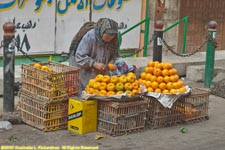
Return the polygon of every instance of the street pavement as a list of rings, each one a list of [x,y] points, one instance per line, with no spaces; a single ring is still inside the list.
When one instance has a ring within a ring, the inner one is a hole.
[[[25,124],[13,125],[12,130],[0,131],[0,150],[9,145],[14,146],[11,148],[17,149],[21,148],[22,149],[28,148],[37,149],[84,149],[88,148],[106,150],[178,150],[225,150],[225,121],[224,117],[225,113],[225,99],[210,94],[209,101],[209,120],[202,121],[197,123],[181,124],[169,127],[154,129],[145,129],[143,132],[114,137],[98,132],[94,132],[82,135],[72,133],[65,129],[52,132],[44,132]],[[182,69],[186,68],[188,62],[192,65],[197,64],[204,63],[205,55],[204,53],[199,53],[190,58],[184,58],[169,56],[170,54],[163,56],[163,61],[170,61],[178,67],[183,67]],[[150,58],[138,58],[133,61],[129,58],[123,60],[127,62],[132,62],[139,67],[143,67]],[[216,65],[223,65],[225,55],[221,55],[225,52],[220,52],[215,55],[216,59]],[[185,80],[185,84],[190,86],[204,88],[203,83],[189,81]],[[95,139],[96,135],[101,135],[103,138],[97,140]],[[184,133],[180,132],[181,127],[188,130]],[[15,105],[19,101],[17,95],[15,98]],[[0,103],[0,115],[2,112],[2,103]],[[0,102],[2,102],[4,98],[0,97]],[[180,65],[182,62],[184,65]]]

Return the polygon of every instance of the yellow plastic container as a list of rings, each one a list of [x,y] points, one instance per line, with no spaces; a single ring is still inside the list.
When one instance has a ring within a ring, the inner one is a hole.
[[[91,132],[95,132],[97,129],[97,101],[95,100],[84,100],[86,101],[81,100],[77,97],[71,97],[73,98],[69,98],[68,109],[68,130],[69,130],[76,133],[83,134]]]

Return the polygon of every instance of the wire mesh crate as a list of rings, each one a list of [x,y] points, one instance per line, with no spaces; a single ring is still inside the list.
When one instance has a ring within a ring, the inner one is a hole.
[[[44,131],[52,131],[67,128],[67,119],[68,103],[67,101],[51,103],[43,103],[47,100],[41,99],[38,97],[24,92],[20,92],[19,95],[19,100],[17,108],[20,116],[25,123],[32,126]]]
[[[135,100],[129,101],[103,101],[99,100],[98,103],[98,131],[108,134],[112,136],[117,136],[125,134],[129,134],[137,132],[143,131],[145,127],[146,114],[147,102],[140,98]]]
[[[53,100],[61,100],[69,97],[78,94],[79,86],[79,71],[77,68],[69,66],[54,62],[46,62],[44,63],[40,63],[42,67],[45,66],[45,68],[36,68],[35,69],[34,64],[22,64],[22,70],[21,75],[22,81],[22,85],[21,89],[24,91],[46,97]],[[52,70],[50,71],[46,70],[46,68]]]
[[[181,100],[182,99],[175,100],[177,101],[173,104],[172,108],[165,108],[156,98],[149,96],[143,96],[144,99],[148,102],[148,106],[146,126],[147,128],[154,129],[162,127],[170,126],[182,123],[183,119],[183,113],[180,111],[184,106]]]
[[[183,109],[184,115],[184,119],[183,119],[186,123],[191,122],[196,122],[204,120],[207,120],[208,118],[209,99],[210,92],[208,90],[200,88],[192,88],[191,92],[189,95],[182,98],[184,103],[184,111]]]

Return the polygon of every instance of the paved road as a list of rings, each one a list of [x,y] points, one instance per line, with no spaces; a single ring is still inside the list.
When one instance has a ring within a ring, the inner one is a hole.
[[[53,132],[43,132],[30,126],[24,124],[18,125],[13,125],[13,130],[4,131],[0,132],[0,145],[29,146],[38,146],[56,146],[56,148],[64,148],[61,146],[72,146],[66,148],[70,149],[81,148],[81,146],[93,146],[92,148],[96,148],[95,146],[102,150],[159,150],[224,150],[225,148],[225,118],[224,120],[225,112],[225,99],[216,96],[210,95],[209,114],[209,120],[204,121],[197,123],[181,125],[174,126],[157,129],[147,129],[143,132],[133,134],[114,137],[97,132],[95,132],[83,135],[75,135],[75,136],[65,129],[66,130],[62,130]],[[101,134],[105,137],[99,140],[95,140],[95,136],[98,134]],[[184,127],[189,130],[185,133],[180,133],[180,127]],[[15,141],[10,141],[9,137],[13,136],[18,139]],[[193,86],[201,87],[203,84],[196,83],[191,85]]]

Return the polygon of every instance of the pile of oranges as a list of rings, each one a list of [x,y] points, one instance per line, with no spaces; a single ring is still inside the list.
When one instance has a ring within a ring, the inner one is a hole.
[[[99,74],[94,78],[89,80],[89,82],[85,89],[86,92],[90,94],[98,95],[103,96],[111,96],[113,95],[126,93],[130,96],[133,96],[141,92],[140,86],[135,74],[131,72],[130,72],[125,75],[117,76],[111,76]]]
[[[179,77],[177,73],[177,71],[170,62],[164,62],[160,63],[157,61],[149,61],[144,69],[144,70],[140,75],[139,84],[144,84],[148,91],[149,92],[156,92],[165,94],[169,94],[182,93],[186,92],[186,89],[183,82]]]
[[[53,72],[53,69],[47,66],[43,65],[40,64],[40,63],[37,63],[33,64],[33,67],[39,69],[40,69],[47,72]]]

